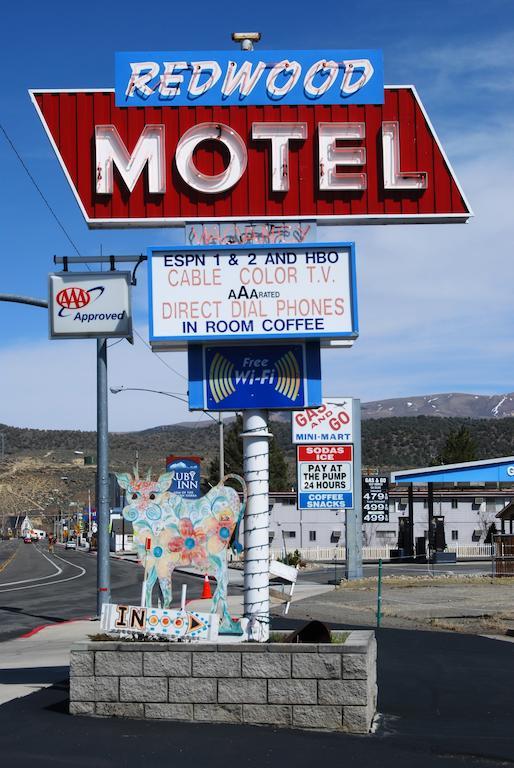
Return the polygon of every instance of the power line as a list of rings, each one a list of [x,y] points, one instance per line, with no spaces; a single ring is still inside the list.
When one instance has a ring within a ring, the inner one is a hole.
[[[52,216],[67,239],[79,257],[81,255],[79,249],[65,228],[61,220],[57,215],[21,156],[16,147],[3,125],[0,122],[0,129],[4,136],[23,168],[32,183]],[[157,353],[153,353],[160,361],[164,365],[183,380],[187,380],[187,377],[175,369],[170,365]],[[152,353],[150,346],[139,332],[134,327],[134,333]],[[91,272],[91,268],[86,264],[87,269]]]
[[[25,163],[3,125],[0,122],[0,128],[6,139],[19,161],[37,191],[56,222],[78,255],[80,255],[79,249],[66,230],[64,226],[41,189]]]

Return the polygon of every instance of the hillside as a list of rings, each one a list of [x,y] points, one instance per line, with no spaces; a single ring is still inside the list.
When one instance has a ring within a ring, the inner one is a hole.
[[[84,465],[84,456],[96,456],[96,436],[94,432],[25,429],[0,425],[5,441],[5,457],[0,463],[0,514],[21,514],[42,507],[53,513],[60,509],[67,509],[70,503],[85,504],[90,493],[93,500],[95,492],[95,466]],[[465,423],[477,444],[478,458],[514,455],[514,418],[490,419],[474,419],[415,416],[364,420],[362,425],[363,447],[363,465],[387,471],[394,469],[429,465],[433,457],[441,450],[450,431]],[[131,470],[135,462],[137,452],[142,473],[152,466],[154,473],[161,472],[168,454],[201,455],[205,472],[210,461],[218,452],[218,426],[214,424],[206,426],[166,425],[138,432],[112,433],[110,437],[110,467],[112,471]],[[294,449],[290,441],[290,424],[286,421],[274,421],[273,426],[277,442],[285,453],[290,469],[290,482],[294,483]]]
[[[363,419],[378,419],[394,417],[431,416],[483,419],[498,419],[510,417],[514,417],[514,393],[501,394],[492,396],[461,393],[446,393],[373,401],[362,404],[362,413]]]

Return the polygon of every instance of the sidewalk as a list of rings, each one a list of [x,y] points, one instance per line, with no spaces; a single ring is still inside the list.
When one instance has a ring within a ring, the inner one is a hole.
[[[79,640],[87,640],[89,635],[99,631],[100,621],[79,620],[49,625],[36,631],[29,636],[7,641],[0,644],[0,705],[13,699],[25,696],[47,687],[68,677],[69,658],[71,645]]]

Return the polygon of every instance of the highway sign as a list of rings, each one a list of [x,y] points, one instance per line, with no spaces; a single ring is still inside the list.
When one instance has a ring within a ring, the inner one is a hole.
[[[297,447],[298,509],[338,509],[353,508],[353,445],[309,445]]]

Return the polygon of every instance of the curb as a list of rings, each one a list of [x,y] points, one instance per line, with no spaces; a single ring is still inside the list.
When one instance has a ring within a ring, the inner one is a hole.
[[[75,623],[81,621],[91,620],[94,617],[90,616],[86,616],[68,620],[39,625],[26,633],[17,637],[12,639],[26,639],[31,637],[37,634],[44,629],[50,627],[62,626],[64,624],[68,624]]]

